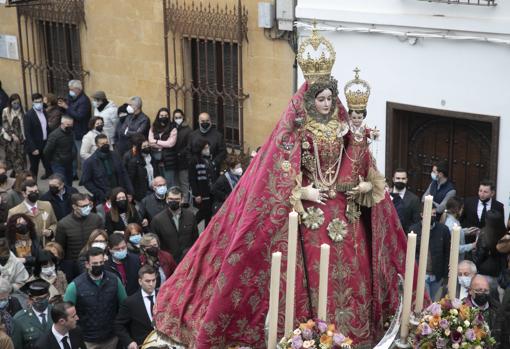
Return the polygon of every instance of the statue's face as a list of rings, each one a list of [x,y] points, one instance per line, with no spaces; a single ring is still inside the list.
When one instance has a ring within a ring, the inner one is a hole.
[[[315,97],[315,107],[318,112],[322,115],[328,115],[330,112],[332,105],[333,96],[332,95],[332,91],[328,89],[326,89],[321,92]]]
[[[352,111],[350,117],[351,122],[353,126],[358,127],[359,127],[362,125],[363,121],[364,118],[363,113],[359,113],[356,111]]]

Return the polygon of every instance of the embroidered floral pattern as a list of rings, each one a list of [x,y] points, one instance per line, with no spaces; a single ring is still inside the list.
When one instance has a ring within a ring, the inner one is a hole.
[[[347,233],[347,223],[337,218],[334,218],[329,224],[327,228],[328,232],[328,236],[335,242],[342,242]]]
[[[320,208],[314,207],[308,207],[305,211],[302,216],[303,223],[306,227],[310,229],[315,230],[319,229],[320,227],[324,222],[324,213]]]

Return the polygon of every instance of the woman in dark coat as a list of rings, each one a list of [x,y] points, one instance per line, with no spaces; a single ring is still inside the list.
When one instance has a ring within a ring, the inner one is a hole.
[[[129,200],[125,189],[121,187],[117,187],[113,189],[110,197],[111,207],[105,218],[105,229],[109,236],[116,231],[124,232],[129,223],[136,223],[141,225],[141,219],[134,205]]]
[[[486,226],[481,230],[473,257],[473,262],[476,264],[479,274],[490,276],[495,278],[499,276],[506,267],[506,260],[505,255],[499,252],[496,247],[499,240],[505,235],[506,230],[501,213],[491,210],[487,212],[486,219]]]
[[[178,161],[176,145],[177,135],[177,126],[171,118],[168,108],[161,108],[158,112],[149,132],[148,140],[151,147],[155,165],[155,169],[158,175],[163,177],[166,179],[168,187],[174,186],[176,182],[176,178]]]
[[[143,135],[139,134],[131,137],[132,143],[132,149],[124,155],[124,163],[126,167],[128,175],[134,188],[134,199],[137,201],[141,201],[148,193],[155,175],[154,172],[154,166],[152,165],[151,150],[148,142]]]
[[[21,260],[29,274],[32,275],[38,259],[41,249],[40,241],[39,241],[35,230],[35,226],[30,217],[24,214],[14,214],[7,220],[6,227],[6,235],[10,249],[15,256]]]
[[[214,183],[214,169],[211,162],[211,158],[208,140],[200,138],[192,144],[192,149],[191,160],[189,164],[189,178],[194,204],[198,211],[196,214],[196,221],[198,225],[204,219],[206,228],[212,216],[212,203],[213,199],[211,193],[212,183]]]

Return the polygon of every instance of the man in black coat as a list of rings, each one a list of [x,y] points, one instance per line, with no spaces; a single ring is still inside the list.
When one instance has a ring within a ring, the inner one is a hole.
[[[161,176],[158,176],[153,179],[152,184],[152,192],[145,196],[141,201],[138,206],[140,217],[143,219],[142,224],[144,226],[148,226],[152,220],[152,218],[167,208],[166,201],[167,186],[165,178]]]
[[[409,233],[410,226],[420,222],[421,221],[420,210],[421,205],[420,200],[417,196],[406,188],[408,179],[407,170],[399,168],[394,171],[393,178],[393,186],[391,196],[394,205],[397,211],[402,227],[406,233]]]
[[[217,129],[212,127],[211,119],[209,114],[204,112],[199,115],[199,129],[195,130],[189,135],[188,151],[190,154],[194,143],[200,138],[203,138],[207,140],[209,145],[213,168],[214,168],[215,174],[214,178],[218,177],[221,166],[227,155],[226,147],[223,136]]]
[[[181,207],[183,200],[183,196],[179,187],[173,187],[169,189],[166,198],[168,208],[154,217],[151,223],[151,231],[158,236],[161,242],[161,249],[170,253],[178,264],[187,252],[192,246],[198,237],[198,229],[195,215],[190,209]]]
[[[138,272],[140,268],[140,260],[137,254],[128,252],[124,234],[115,233],[110,236],[108,242],[110,257],[105,263],[105,270],[112,272],[118,276],[126,290],[127,295],[129,296],[135,293],[139,289],[138,278]]]
[[[76,327],[78,318],[74,305],[68,302],[62,302],[54,305],[51,311],[51,317],[53,321],[53,325],[50,331],[40,337],[36,343],[34,349],[59,349],[63,348],[68,349],[86,349],[80,329]]]
[[[494,182],[489,180],[481,180],[478,191],[478,197],[470,197],[465,200],[463,212],[460,220],[462,227],[468,228],[473,227],[484,228],[486,216],[487,211],[491,210],[500,212],[502,217],[504,217],[504,205],[494,198],[496,188]]]
[[[120,342],[124,348],[131,349],[137,349],[143,342],[153,329],[153,309],[156,299],[156,294],[155,290],[156,284],[156,270],[151,266],[145,265],[138,272],[139,277],[138,279],[141,289],[126,299],[120,306],[115,323],[115,332]]]
[[[61,119],[61,126],[52,131],[44,148],[44,157],[50,164],[53,173],[57,173],[63,176],[66,185],[72,186],[73,178],[73,173],[72,164],[76,157],[76,149],[74,142],[73,126],[74,122],[71,117],[64,115]]]
[[[66,216],[72,212],[72,203],[71,198],[72,194],[78,193],[78,190],[74,187],[65,185],[64,181],[62,176],[58,174],[54,174],[49,177],[49,190],[41,196],[41,200],[50,202],[53,208],[57,221],[59,221]]]
[[[97,150],[83,163],[82,176],[79,183],[93,194],[96,205],[104,204],[112,188],[120,186],[127,190],[128,194],[133,194],[133,187],[120,157],[114,152],[110,151],[110,145],[107,136],[103,134],[99,134],[95,139]]]
[[[43,106],[43,96],[38,93],[34,93],[32,96],[33,107],[25,114],[24,121],[25,145],[24,144],[25,151],[28,155],[30,163],[30,172],[37,178],[39,166],[39,162],[42,160],[46,173],[40,178],[45,179],[51,175],[51,170],[49,164],[43,156],[43,151],[47,141],[49,130],[47,120],[47,116]]]

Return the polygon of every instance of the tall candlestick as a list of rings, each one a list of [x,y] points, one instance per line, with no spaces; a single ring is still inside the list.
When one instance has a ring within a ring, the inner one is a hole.
[[[43,226],[42,232],[43,242],[43,248],[46,244],[46,236],[44,234],[45,231],[47,226],[47,221],[49,217],[49,214],[45,211],[42,212]]]
[[[430,232],[433,197],[434,196],[428,195],[425,198],[424,203],[422,225],[422,229],[420,241],[420,251],[416,295],[415,312],[420,313],[423,308],[425,286],[426,270],[428,255]]]
[[[406,342],[409,331],[409,324],[411,308],[412,298],[413,284],[415,264],[416,244],[416,234],[412,231],[408,236],[406,258],[406,264],[404,284],[404,295],[403,302],[402,321],[401,325],[400,334],[402,342]]]
[[[281,252],[274,252],[272,256],[271,270],[269,308],[269,320],[268,343],[268,349],[275,349],[277,344],[278,320],[278,305],[280,286],[280,276],[281,260],[282,256]]]
[[[330,250],[330,246],[327,244],[321,244],[320,265],[320,276],[319,283],[318,306],[318,319],[325,321],[327,321],[327,304],[328,284],[329,262]]]
[[[448,293],[450,299],[454,299],[456,296],[457,279],[458,269],[459,249],[460,239],[460,235],[461,227],[457,225],[454,225],[451,236],[451,243],[449,265]]]
[[[284,335],[286,336],[292,333],[294,324],[295,291],[296,256],[297,244],[298,220],[298,212],[292,211],[289,215],[289,224],[288,247],[286,283],[285,320],[285,331]]]

